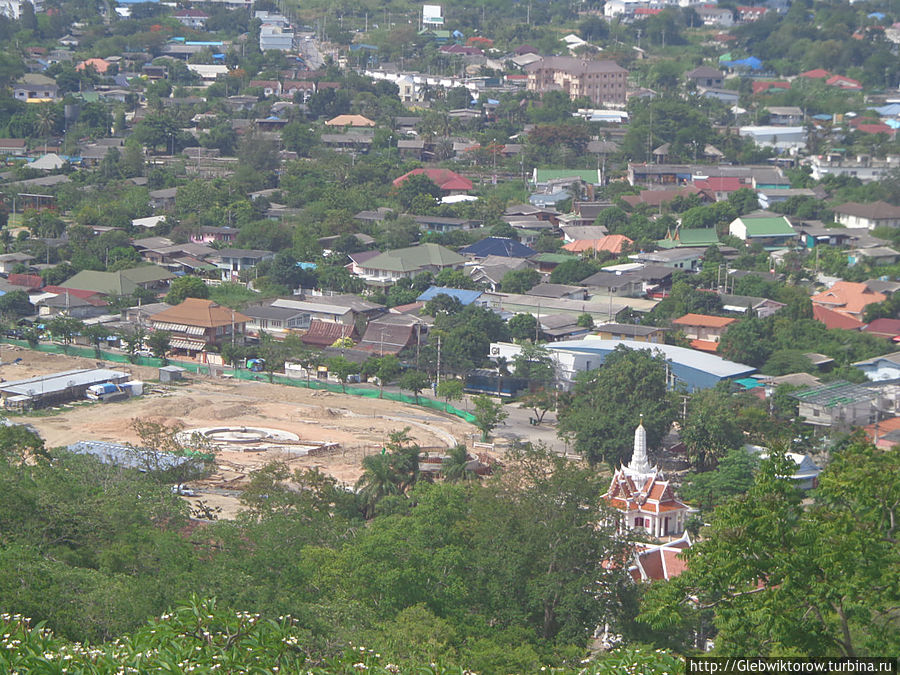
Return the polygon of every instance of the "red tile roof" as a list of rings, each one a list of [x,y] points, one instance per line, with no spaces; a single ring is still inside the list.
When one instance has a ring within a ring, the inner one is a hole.
[[[473,189],[473,183],[467,178],[447,169],[429,168],[417,168],[399,177],[392,182],[395,187],[399,187],[407,179],[411,176],[424,174],[434,182],[441,190],[448,191],[467,191]]]
[[[797,77],[812,79],[826,79],[832,76],[829,71],[822,69],[813,69],[800,74]]]
[[[865,283],[839,281],[834,283],[832,287],[811,297],[812,303],[854,318],[860,315],[866,306],[875,303],[883,302],[886,298],[884,294],[871,291]]]
[[[829,329],[859,330],[864,324],[861,321],[818,305],[813,304],[813,317],[825,325]]]
[[[892,339],[900,334],[900,319],[881,318],[873,321],[863,328],[863,332],[871,333],[878,336]]]
[[[95,306],[104,306],[108,304],[107,300],[100,294],[94,291],[79,289],[72,289],[59,286],[44,286],[41,290],[47,293],[53,293],[59,295],[66,295],[67,293],[72,297],[83,299]]]
[[[738,320],[734,318],[689,313],[674,320],[673,324],[677,325],[696,326],[711,328],[723,328],[733,323]]]
[[[839,75],[834,75],[826,80],[826,84],[833,86],[837,86],[849,89],[861,89],[862,87],[861,83],[855,79]]]
[[[608,251],[617,254],[621,253],[624,247],[631,245],[634,242],[625,235],[608,235],[598,239],[577,240],[564,245],[562,249],[570,252],[597,251]]]
[[[766,92],[772,89],[783,89],[787,90],[791,89],[791,83],[784,81],[754,81],[752,84],[752,92],[754,95]]]
[[[355,341],[359,338],[354,326],[349,326],[344,324],[313,319],[307,332],[301,337],[301,341],[305,344],[316,346],[325,347],[331,346],[338,340],[345,337],[349,337]]]
[[[158,313],[153,316],[153,322],[179,324],[209,328],[229,325],[233,323],[245,323],[250,321],[249,317],[224,306],[219,305],[211,300],[196,298],[187,298],[180,304]]]
[[[38,275],[22,274],[13,273],[9,275],[8,280],[10,284],[32,289],[38,289],[42,287],[44,283],[43,278]]]
[[[713,341],[694,339],[689,342],[691,348],[700,351],[714,353],[718,351],[718,342]]]
[[[730,192],[739,190],[747,186],[742,182],[740,178],[734,177],[710,177],[710,178],[695,180],[693,181],[695,186],[703,190],[708,190],[714,192]]]

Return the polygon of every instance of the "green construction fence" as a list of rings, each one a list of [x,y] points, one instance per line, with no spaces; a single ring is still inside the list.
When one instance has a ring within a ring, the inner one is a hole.
[[[238,379],[271,383],[326,391],[370,398],[381,398],[418,406],[454,415],[470,423],[475,423],[475,417],[470,413],[439,401],[420,396],[416,397],[389,391],[382,392],[375,388],[346,386],[314,379],[291,378],[282,375],[253,372],[243,369],[223,368],[223,373]],[[127,355],[76,345],[65,345],[41,343],[33,347],[23,340],[3,337],[0,342],[27,348],[38,351],[148,367],[161,367],[166,364],[159,358],[137,356],[130,360]],[[210,365],[179,361],[169,359],[168,363],[198,374],[210,374]]]

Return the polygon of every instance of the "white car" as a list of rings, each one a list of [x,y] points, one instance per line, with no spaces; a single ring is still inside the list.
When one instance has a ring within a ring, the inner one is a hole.
[[[196,496],[196,492],[192,489],[182,484],[179,484],[172,486],[172,492],[177,495],[193,497]]]

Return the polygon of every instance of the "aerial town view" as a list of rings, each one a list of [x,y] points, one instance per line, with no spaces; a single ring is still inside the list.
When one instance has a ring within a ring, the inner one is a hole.
[[[238,673],[470,675],[782,672],[898,673],[900,627],[900,3],[886,0],[431,0],[0,0],[0,673]]]

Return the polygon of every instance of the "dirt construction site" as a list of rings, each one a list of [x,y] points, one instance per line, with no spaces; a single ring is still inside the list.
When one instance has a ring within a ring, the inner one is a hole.
[[[144,395],[115,403],[75,402],[23,416],[10,416],[11,421],[27,422],[37,429],[48,447],[66,446],[81,440],[139,444],[141,440],[132,426],[134,420],[150,421],[190,431],[197,429],[209,434],[215,441],[216,469],[212,475],[189,485],[207,505],[221,508],[220,517],[232,517],[240,508],[238,497],[253,471],[272,461],[282,461],[292,469],[315,468],[350,486],[360,477],[363,456],[380,452],[391,433],[409,427],[409,437],[423,449],[436,450],[471,441],[475,428],[459,418],[389,400],[361,397],[304,388],[186,374],[183,382],[160,385],[156,368],[106,363],[105,367],[121,370],[146,383]],[[94,368],[98,363],[90,359],[38,352],[4,344],[0,350],[0,376],[7,382],[78,368]],[[266,438],[290,439],[263,443]]]

